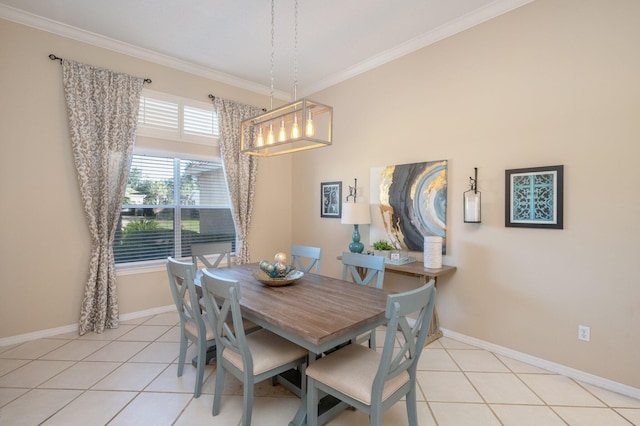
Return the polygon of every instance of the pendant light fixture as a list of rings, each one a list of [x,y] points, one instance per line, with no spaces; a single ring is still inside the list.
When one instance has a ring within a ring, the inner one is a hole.
[[[304,98],[297,100],[297,51],[298,29],[298,0],[294,4],[294,102],[273,109],[273,101],[274,79],[273,73],[274,63],[274,32],[275,0],[271,0],[271,107],[269,111],[243,121],[241,125],[241,152],[251,155],[266,157],[296,152],[331,145],[332,141],[332,124],[333,108],[329,106]],[[277,137],[273,130],[276,128]]]

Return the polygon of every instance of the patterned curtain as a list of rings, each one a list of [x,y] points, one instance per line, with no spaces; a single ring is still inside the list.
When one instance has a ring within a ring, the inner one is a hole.
[[[241,121],[259,114],[261,110],[257,107],[239,104],[216,96],[213,102],[219,115],[220,137],[220,151],[231,198],[233,215],[238,235],[239,250],[237,250],[237,263],[241,264],[250,262],[249,249],[247,239],[252,214],[257,168],[257,157],[240,153],[240,141]]]
[[[63,81],[71,140],[78,181],[91,240],[91,251],[88,278],[81,307],[79,326],[80,336],[89,331],[100,333],[106,328],[117,328],[119,323],[114,256],[112,246],[126,187],[134,143],[140,96],[143,84],[143,79],[67,60],[62,60]]]

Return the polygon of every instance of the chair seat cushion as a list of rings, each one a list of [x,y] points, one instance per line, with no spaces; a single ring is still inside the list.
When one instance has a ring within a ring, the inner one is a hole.
[[[381,359],[381,354],[364,346],[356,344],[351,344],[332,353],[312,363],[305,371],[308,376],[364,404],[371,405],[371,397],[372,387]],[[382,395],[383,401],[411,379],[409,374],[405,371],[385,383]]]
[[[202,316],[203,321],[205,325],[206,335],[206,340],[215,340],[215,335],[213,329],[211,328],[206,312]],[[195,336],[198,336],[198,329],[197,325],[192,318],[185,323],[185,327],[189,333]]]
[[[202,314],[202,318],[204,322],[206,331],[206,340],[214,340],[215,336],[213,329],[211,327],[206,313]],[[243,319],[243,326],[246,333],[250,333],[261,328],[258,325],[250,321]],[[185,323],[185,327],[190,334],[197,336],[198,331],[196,323],[192,320],[190,320]],[[234,326],[231,324],[232,330]]]
[[[281,337],[266,330],[263,329],[246,335],[247,344],[252,356],[254,369],[253,374],[257,375],[269,370],[296,360],[307,355],[307,350]],[[243,365],[241,355],[230,350],[225,350],[222,356],[234,365],[243,372]]]

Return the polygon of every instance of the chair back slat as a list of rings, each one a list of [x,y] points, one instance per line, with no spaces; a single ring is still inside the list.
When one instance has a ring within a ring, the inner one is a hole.
[[[315,267],[314,272],[319,274],[320,270],[321,252],[321,248],[297,245],[291,245],[291,251],[292,263],[296,269],[304,272],[308,272]]]
[[[225,258],[226,260],[227,267],[231,266],[232,242],[216,242],[214,243],[200,243],[191,245],[192,261],[196,266],[196,269],[199,269],[198,265],[198,261],[202,262],[205,268],[217,268]],[[207,257],[211,255],[217,255],[216,259],[211,263]]]
[[[348,252],[343,252],[342,256],[343,270],[342,280],[349,280],[362,285],[372,285],[378,288],[383,288],[384,272],[385,268],[384,257],[359,254]]]

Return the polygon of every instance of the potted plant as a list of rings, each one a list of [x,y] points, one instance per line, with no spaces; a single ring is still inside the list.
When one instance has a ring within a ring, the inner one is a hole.
[[[390,243],[385,240],[379,240],[373,243],[374,255],[378,256],[382,256],[388,258],[390,257],[391,250],[395,249]]]

